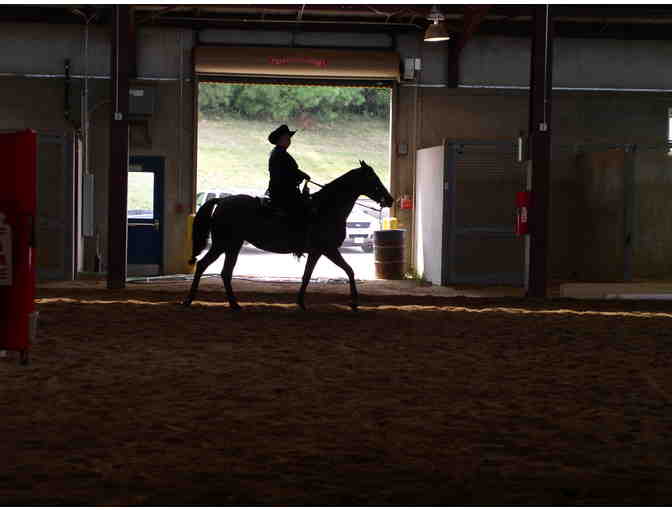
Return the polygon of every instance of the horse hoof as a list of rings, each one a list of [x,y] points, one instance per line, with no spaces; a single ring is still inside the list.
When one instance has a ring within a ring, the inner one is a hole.
[[[358,310],[358,304],[351,304],[350,306],[352,310],[352,311],[357,312]]]
[[[237,303],[230,303],[230,307],[232,311],[237,312],[242,310],[242,307]]]
[[[191,299],[187,298],[182,301],[182,305],[186,307],[189,307],[191,305],[192,301]]]
[[[297,303],[297,304],[301,310],[306,311],[307,311],[307,309],[304,303],[300,302]]]

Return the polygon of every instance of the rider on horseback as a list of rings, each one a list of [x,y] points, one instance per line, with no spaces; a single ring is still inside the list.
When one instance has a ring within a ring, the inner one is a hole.
[[[267,193],[271,200],[271,205],[287,213],[294,231],[301,239],[305,248],[307,244],[308,229],[306,223],[306,218],[310,216],[309,206],[297,187],[303,180],[310,181],[310,176],[299,169],[295,159],[286,151],[291,144],[291,138],[297,131],[290,131],[287,125],[283,124],[268,135],[268,141],[276,147],[270,152],[269,163],[269,169],[270,179]]]

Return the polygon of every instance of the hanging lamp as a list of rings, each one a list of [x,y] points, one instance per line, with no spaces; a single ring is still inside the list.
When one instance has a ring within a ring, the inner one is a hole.
[[[436,42],[449,40],[451,37],[444,23],[445,16],[440,12],[436,5],[433,5],[431,10],[427,17],[428,20],[433,21],[426,30],[423,40],[426,42]]]

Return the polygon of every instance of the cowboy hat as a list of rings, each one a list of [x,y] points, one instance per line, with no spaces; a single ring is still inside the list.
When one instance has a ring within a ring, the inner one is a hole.
[[[269,134],[268,139],[270,143],[275,145],[280,137],[285,134],[287,134],[291,137],[297,132],[289,130],[287,125],[284,124],[279,127]]]

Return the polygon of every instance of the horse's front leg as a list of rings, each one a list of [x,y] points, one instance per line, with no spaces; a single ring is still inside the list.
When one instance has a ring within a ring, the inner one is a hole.
[[[297,303],[301,309],[306,310],[304,299],[306,290],[311,278],[312,274],[317,263],[322,254],[322,251],[309,251],[308,257],[305,268],[301,287],[298,296]]]
[[[351,308],[356,312],[358,308],[358,294],[354,276],[354,272],[350,265],[345,260],[337,248],[332,248],[325,252],[325,256],[336,265],[345,271],[349,279],[351,294]]]

